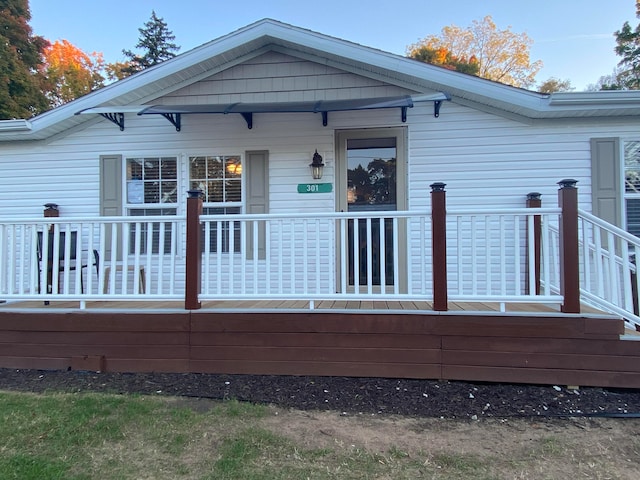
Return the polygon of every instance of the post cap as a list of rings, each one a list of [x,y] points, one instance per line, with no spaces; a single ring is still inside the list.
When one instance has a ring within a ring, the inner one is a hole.
[[[558,185],[560,185],[560,188],[576,188],[576,184],[578,183],[578,180],[572,179],[564,179],[560,181],[559,180]]]
[[[543,195],[539,192],[531,192],[527,194],[527,200],[537,200],[541,199],[541,195]]]
[[[188,190],[188,198],[202,198],[204,195],[203,191],[198,189],[194,190]]]
[[[437,192],[444,191],[445,189],[446,184],[441,182],[436,182],[430,185],[432,192]]]

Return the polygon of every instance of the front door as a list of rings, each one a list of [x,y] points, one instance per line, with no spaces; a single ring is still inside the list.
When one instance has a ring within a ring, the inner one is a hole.
[[[337,203],[338,211],[358,213],[362,212],[406,210],[406,130],[401,128],[340,131],[337,135]],[[363,218],[347,221],[345,244],[339,244],[340,251],[346,251],[347,267],[338,273],[346,278],[346,284],[351,288],[369,285],[385,288],[397,286],[404,290],[405,255],[404,242],[404,221],[395,222],[390,218],[384,219],[374,218],[370,220]]]

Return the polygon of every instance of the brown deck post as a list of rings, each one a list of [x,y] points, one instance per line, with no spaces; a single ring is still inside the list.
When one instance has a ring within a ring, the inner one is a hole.
[[[569,179],[559,181],[559,205],[562,210],[560,222],[560,290],[564,298],[561,311],[565,313],[580,313],[579,257],[578,218],[578,191],[576,186],[577,180]]]
[[[190,310],[201,309],[201,304],[199,300],[201,272],[201,253],[200,216],[202,212],[203,205],[202,194],[201,190],[189,190],[187,202],[186,237],[186,273],[185,296],[185,309]]]
[[[534,263],[535,293],[536,295],[540,295],[541,263],[541,215],[535,215],[533,222],[533,231],[534,243],[533,247]],[[542,206],[541,195],[539,192],[532,192],[527,195],[526,208],[539,208]],[[527,270],[526,283],[528,292],[530,290],[529,279],[529,273]],[[529,258],[527,258],[527,269],[530,267]],[[528,247],[527,254],[531,251]]]
[[[438,182],[430,185],[431,189],[432,221],[432,261],[433,295],[434,299],[432,308],[436,311],[448,311],[447,284],[447,267],[446,244],[446,201],[445,184]]]

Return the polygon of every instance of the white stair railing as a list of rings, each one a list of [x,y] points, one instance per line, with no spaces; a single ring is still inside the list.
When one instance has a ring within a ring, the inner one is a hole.
[[[585,211],[579,209],[580,261],[581,298],[586,302],[597,308],[622,316],[631,327],[640,326],[640,317],[638,313],[638,289],[640,282],[637,273],[636,262],[640,255],[640,239],[617,227],[608,223]]]

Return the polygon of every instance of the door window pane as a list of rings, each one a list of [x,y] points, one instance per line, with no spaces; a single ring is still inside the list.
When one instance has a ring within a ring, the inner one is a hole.
[[[385,210],[397,210],[396,185],[396,140],[394,136],[390,138],[354,139],[347,140],[347,197],[348,211]]]

